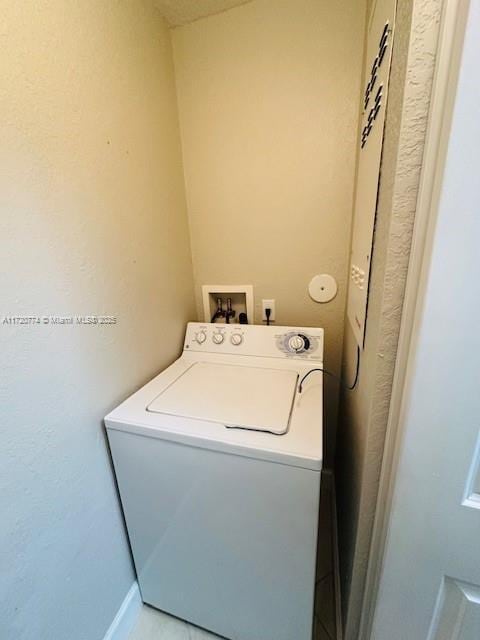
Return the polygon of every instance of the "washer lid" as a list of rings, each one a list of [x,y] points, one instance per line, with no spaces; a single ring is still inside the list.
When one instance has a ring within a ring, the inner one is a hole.
[[[203,362],[196,362],[180,376],[147,406],[147,411],[219,423],[228,427],[270,432],[278,435],[285,434],[288,430],[298,376],[296,371],[252,367]]]

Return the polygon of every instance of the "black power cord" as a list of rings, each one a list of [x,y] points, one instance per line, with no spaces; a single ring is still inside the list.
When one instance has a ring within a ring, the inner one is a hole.
[[[303,384],[307,377],[314,372],[319,371],[325,374],[330,376],[335,379],[347,390],[353,390],[356,386],[358,382],[360,365],[360,348],[361,347],[357,346],[357,353],[356,368],[354,380],[351,385],[345,385],[341,379],[337,376],[329,371],[322,368],[314,368],[307,372],[302,378],[299,383],[298,390],[299,393],[302,393],[303,388]]]

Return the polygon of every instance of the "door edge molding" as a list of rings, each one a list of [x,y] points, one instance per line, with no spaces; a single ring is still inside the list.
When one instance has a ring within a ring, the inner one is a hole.
[[[417,312],[422,306],[426,275],[432,252],[433,238],[436,224],[438,203],[455,99],[466,25],[470,4],[469,0],[444,0],[442,14],[428,123],[409,265],[395,369],[377,502],[364,591],[358,640],[370,640],[379,585],[383,567],[384,552],[388,535],[392,500],[399,455],[403,441],[402,418],[402,401],[409,376],[408,365],[417,332]]]

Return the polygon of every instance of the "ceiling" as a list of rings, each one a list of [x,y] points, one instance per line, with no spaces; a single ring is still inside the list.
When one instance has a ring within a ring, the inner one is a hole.
[[[216,14],[237,6],[244,4],[251,0],[154,0],[155,4],[171,26],[176,26],[183,25],[201,18]]]

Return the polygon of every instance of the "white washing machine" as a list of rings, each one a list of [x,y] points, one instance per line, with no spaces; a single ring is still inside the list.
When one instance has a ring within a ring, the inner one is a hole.
[[[148,604],[232,640],[311,640],[313,614],[318,514],[322,457],[322,372],[309,374],[299,394],[299,380],[313,368],[323,366],[323,329],[189,323],[181,357],[107,416],[105,421],[142,597]]]

